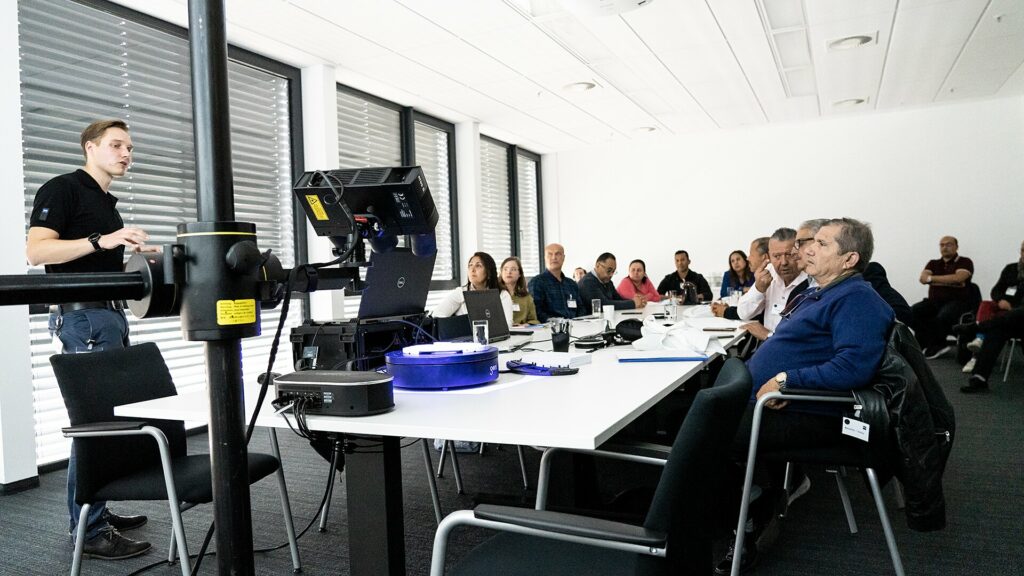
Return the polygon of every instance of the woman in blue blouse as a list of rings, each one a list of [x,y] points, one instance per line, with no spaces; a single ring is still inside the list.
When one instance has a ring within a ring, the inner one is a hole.
[[[730,290],[742,290],[745,294],[753,284],[754,278],[746,254],[741,250],[736,250],[731,253],[729,257],[729,269],[723,276],[720,292],[720,296],[724,298],[730,295]]]

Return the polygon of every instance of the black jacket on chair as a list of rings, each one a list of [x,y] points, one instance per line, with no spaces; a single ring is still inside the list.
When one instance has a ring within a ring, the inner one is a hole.
[[[854,392],[862,407],[862,418],[881,433],[873,435],[872,444],[883,443],[893,473],[904,486],[908,527],[918,531],[932,531],[944,528],[946,521],[942,477],[955,437],[955,416],[952,407],[927,365],[916,340],[905,325],[897,323],[893,331],[876,381],[868,387]]]

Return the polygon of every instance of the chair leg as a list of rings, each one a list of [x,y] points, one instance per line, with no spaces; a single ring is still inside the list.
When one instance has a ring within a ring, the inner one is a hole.
[[[437,478],[443,478],[443,469],[447,454],[449,442],[448,440],[442,440],[442,442],[437,470],[436,475]]]
[[[430,446],[428,440],[424,438],[421,442],[431,496],[434,509],[436,522],[440,524],[442,517],[442,513],[437,485],[434,475],[433,467],[430,454]]]
[[[173,566],[177,559],[177,554],[176,541],[174,531],[172,526],[171,532],[169,536],[169,546],[167,560],[168,564]]]
[[[327,495],[322,508],[318,529],[318,531],[322,533],[327,531],[327,520],[333,495],[334,483],[337,470],[336,466],[340,447],[336,441],[332,454],[328,480]]]
[[[169,500],[168,502],[171,514],[172,528],[174,535],[174,539],[177,543],[178,555],[178,562],[183,576],[190,576],[191,570],[191,564],[189,556],[181,514],[181,509],[177,502]]]
[[[527,470],[525,460],[523,448],[521,445],[517,445],[516,447],[521,470],[524,490],[529,490],[529,482]]]
[[[542,510],[546,509],[551,460],[558,449],[549,447],[544,449],[541,458],[538,474],[538,479],[537,492],[535,502],[535,510]]]
[[[871,468],[866,468],[865,470],[877,508],[896,576],[904,576],[904,570],[896,543],[893,531],[885,505],[883,500],[881,491],[875,471]]]
[[[450,451],[453,471],[455,477],[457,492],[460,495],[464,494],[462,478],[456,450],[455,448],[454,441],[449,440],[448,442]]]
[[[81,565],[84,549],[84,544],[88,521],[88,513],[92,504],[82,504],[79,519],[76,529],[76,533],[75,546],[71,570],[71,576],[79,576],[81,569]]]
[[[848,524],[849,529],[851,534],[856,534],[858,531],[858,526],[856,522],[848,492],[844,478],[846,476],[845,467],[839,467],[835,472],[837,486]]]
[[[783,490],[786,496],[786,499],[782,511],[779,515],[780,518],[785,518],[788,513],[788,506],[792,480],[792,470],[793,466],[792,462],[787,462],[785,468],[783,483]]]
[[[484,442],[480,442],[479,450],[478,452],[480,456],[483,456],[484,454],[485,444]],[[499,448],[500,450],[500,445]]]
[[[1012,362],[1014,349],[1016,345],[1017,341],[1016,339],[1009,339],[1009,346],[1005,363],[1004,373],[1003,380],[1004,384],[1007,381],[1010,368]]]
[[[276,432],[274,428],[268,428],[270,437],[272,452],[279,464],[276,474],[278,482],[278,486],[284,519],[285,527],[292,559],[294,573],[298,573],[302,571],[292,512],[290,506],[290,501],[286,485],[286,481],[283,469],[283,462],[281,458]]]
[[[893,489],[897,507],[897,509],[901,510],[905,509],[906,504],[905,499],[903,486],[899,480],[893,477],[892,481]]]

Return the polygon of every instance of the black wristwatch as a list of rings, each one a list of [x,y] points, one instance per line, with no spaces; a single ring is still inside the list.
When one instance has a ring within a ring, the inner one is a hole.
[[[95,251],[100,251],[104,250],[99,243],[101,237],[101,233],[93,233],[87,237],[88,241],[94,246]]]

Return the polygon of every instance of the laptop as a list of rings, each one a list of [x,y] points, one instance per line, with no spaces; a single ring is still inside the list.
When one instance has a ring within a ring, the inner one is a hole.
[[[366,287],[362,292],[358,316],[362,320],[398,317],[423,313],[430,285],[436,255],[424,256],[416,256],[408,249],[397,248],[389,252],[372,253],[370,259],[371,264],[366,273]]]
[[[500,291],[496,289],[488,290],[473,290],[464,292],[465,302],[470,322],[481,320],[486,320],[488,324],[489,342],[495,342],[505,340],[510,337],[510,330],[505,318],[505,314],[500,297]]]

